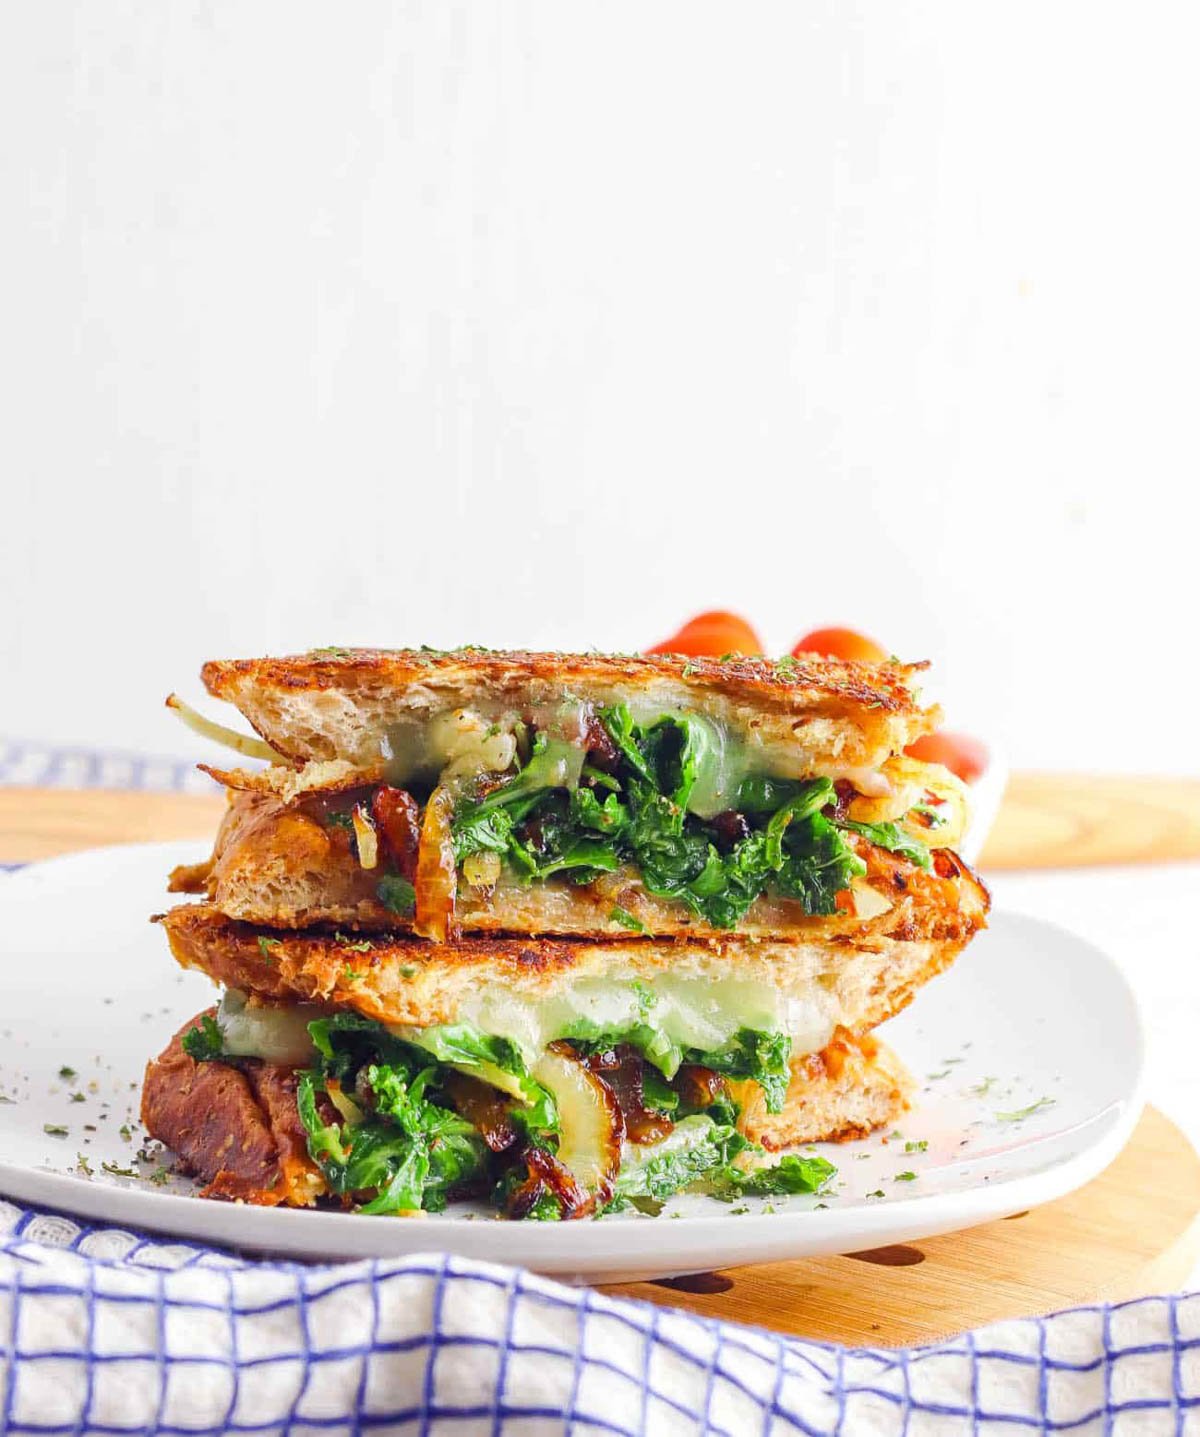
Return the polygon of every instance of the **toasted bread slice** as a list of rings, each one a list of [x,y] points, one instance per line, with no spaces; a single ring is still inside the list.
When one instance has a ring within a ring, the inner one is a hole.
[[[854,1035],[842,1030],[820,1052],[792,1057],[790,1084],[781,1113],[768,1113],[762,1089],[754,1082],[738,1081],[730,1085],[742,1109],[739,1127],[752,1139],[770,1151],[816,1141],[845,1141],[862,1137],[877,1128],[895,1122],[908,1105],[916,1084],[895,1054],[871,1034]]]
[[[289,1066],[242,1058],[236,1067],[222,1062],[196,1062],[182,1050],[180,1039],[185,1028],[147,1068],[140,1111],[147,1131],[177,1154],[182,1166],[206,1183],[202,1196],[267,1205],[312,1206],[326,1196],[326,1183],[307,1153],[305,1134],[295,1106],[296,1070]],[[894,1121],[905,1106],[911,1083],[895,1056],[876,1041],[839,1034],[824,1052],[793,1060],[792,1075],[783,1112],[767,1116],[754,1084],[733,1085],[745,1106],[739,1127],[771,1151],[785,1145],[851,1138]],[[327,1106],[321,1114],[327,1122],[337,1117]]]
[[[265,1205],[309,1206],[325,1192],[325,1182],[307,1154],[307,1141],[295,1104],[296,1079],[294,1069],[246,1059],[237,1068],[223,1063],[197,1063],[182,1050],[181,1038],[198,1020],[189,1021],[174,1037],[164,1052],[146,1066],[140,1114],[148,1133],[178,1154],[187,1169],[201,1177],[207,1185],[202,1195]]]
[[[491,720],[526,716],[576,700],[597,706],[624,700],[642,711],[692,709],[720,722],[742,742],[769,750],[785,745],[792,777],[874,767],[937,724],[939,710],[920,707],[913,684],[924,665],[864,664],[809,657],[776,661],[734,656],[727,659],[512,652],[468,648],[454,651],[324,649],[293,657],[208,662],[201,675],[210,693],[237,706],[270,747],[298,766],[313,761],[373,769],[396,749],[394,731],[467,708]]]
[[[954,960],[975,929],[963,921],[923,937],[884,934],[788,942],[742,938],[658,940],[614,937],[600,942],[471,937],[443,946],[396,934],[370,938],[348,934],[269,932],[227,919],[207,904],[179,906],[162,917],[173,954],[182,966],[202,970],[219,984],[276,1001],[317,1003],[352,1010],[383,1023],[421,1027],[466,1022],[520,1042],[537,1030],[539,1047],[564,1033],[544,1031],[542,1013],[585,1015],[606,992],[624,995],[636,985],[663,989],[669,1001],[708,1007],[724,1002],[744,1014],[737,1026],[787,1031],[798,1053],[823,1049],[839,1026],[855,1034],[868,1031],[907,1005],[918,988]]]

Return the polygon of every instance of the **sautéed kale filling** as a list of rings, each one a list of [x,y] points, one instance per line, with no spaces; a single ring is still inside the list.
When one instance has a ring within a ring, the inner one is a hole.
[[[526,883],[552,878],[582,885],[622,868],[634,868],[648,894],[680,901],[714,927],[734,928],[762,894],[796,900],[808,915],[828,916],[838,911],[838,898],[867,867],[847,837],[855,833],[926,868],[931,864],[927,847],[895,823],[864,824],[837,817],[837,794],[830,778],[792,780],[756,775],[743,776],[731,793],[722,732],[711,721],[694,714],[667,715],[639,725],[623,703],[597,713],[607,740],[603,769],[577,748],[569,761],[566,742],[536,735],[527,761],[514,776],[498,781],[490,774],[458,803],[452,828],[455,857],[459,863],[480,850],[500,854],[513,874]]]

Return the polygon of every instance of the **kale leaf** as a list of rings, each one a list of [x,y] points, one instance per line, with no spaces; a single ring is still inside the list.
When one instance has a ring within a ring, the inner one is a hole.
[[[907,833],[894,822],[874,823],[863,823],[846,820],[840,826],[861,834],[877,846],[905,857],[925,870],[931,869],[932,861],[929,849],[921,840]]]
[[[786,1154],[773,1166],[746,1171],[735,1168],[723,1175],[723,1185],[728,1185],[730,1196],[767,1196],[816,1193],[821,1190],[837,1172],[836,1167],[825,1158],[814,1155]]]
[[[706,1067],[730,1077],[750,1079],[756,1082],[763,1091],[768,1113],[779,1113],[782,1109],[790,1078],[791,1039],[786,1033],[742,1028],[719,1049],[702,1052],[694,1050],[687,1052],[686,1061]]]
[[[730,1126],[716,1124],[707,1117],[698,1115],[683,1119],[663,1142],[641,1152],[635,1150],[628,1155],[616,1177],[610,1209],[619,1209],[631,1201],[640,1199],[655,1204],[708,1176],[728,1167],[735,1156],[747,1146],[747,1141]]]
[[[784,845],[787,857],[784,865],[775,878],[775,886],[782,895],[800,900],[807,914],[830,915],[837,911],[836,896],[849,888],[852,878],[866,873],[866,864],[847,843],[838,826],[821,814],[814,814],[803,824],[789,829]]]
[[[483,1172],[488,1150],[473,1125],[455,1112],[428,1099],[425,1094],[436,1071],[433,1065],[416,1071],[411,1065],[368,1065],[359,1090],[372,1095],[376,1117],[357,1124],[324,1123],[316,1107],[317,1077],[309,1071],[301,1075],[297,1090],[297,1109],[308,1138],[309,1152],[332,1192],[344,1195],[375,1191],[376,1196],[361,1206],[362,1213],[379,1214],[421,1209],[436,1211],[446,1206],[447,1193]]]
[[[724,739],[712,721],[695,714],[670,714],[640,726],[624,703],[616,703],[596,714],[617,754],[612,775],[582,762],[580,748],[538,734],[524,768],[483,796],[460,802],[452,828],[457,861],[480,849],[500,853],[527,884],[560,875],[567,881],[585,885],[601,874],[631,866],[649,894],[679,901],[716,928],[735,928],[761,894],[772,893],[798,902],[810,916],[836,913],[838,895],[867,870],[848,837],[854,832],[927,868],[931,862],[925,846],[894,823],[860,824],[836,818],[836,789],[830,778],[795,780],[753,775],[742,778],[733,801],[744,822],[743,835],[731,848],[706,815],[719,801]]]
[[[656,1213],[665,1198],[693,1185],[724,1201],[746,1196],[771,1196],[815,1193],[824,1189],[837,1170],[825,1157],[789,1154],[772,1166],[743,1171],[734,1161],[742,1154],[762,1152],[731,1125],[716,1121],[710,1116],[699,1115],[684,1118],[661,1144],[629,1157],[616,1178],[610,1211],[632,1204],[644,1212]]]
[[[185,1053],[195,1061],[213,1061],[221,1059],[224,1053],[224,1042],[220,1027],[210,1013],[200,1015],[199,1024],[186,1032],[181,1039],[181,1045]]]
[[[519,1047],[509,1039],[491,1035],[465,1023],[413,1028],[402,1038],[373,1019],[343,1010],[329,1017],[315,1020],[307,1026],[321,1060],[321,1074],[335,1079],[344,1087],[353,1086],[356,1075],[375,1061],[394,1065],[435,1062],[481,1080],[517,1100],[511,1116],[532,1136],[555,1132],[559,1120],[553,1096],[530,1075]]]
[[[768,1112],[780,1112],[790,1079],[791,1040],[786,1033],[742,1028],[718,1049],[708,1050],[684,1047],[644,1018],[638,1022],[623,1026],[604,1025],[590,1019],[575,1019],[559,1034],[585,1055],[605,1051],[624,1044],[637,1050],[651,1067],[669,1081],[685,1063],[709,1068],[728,1077],[752,1080],[762,1088]]]
[[[629,814],[627,808],[620,801],[615,793],[610,792],[602,804],[592,788],[579,787],[571,793],[570,814],[580,826],[605,834],[616,834],[629,826]]]

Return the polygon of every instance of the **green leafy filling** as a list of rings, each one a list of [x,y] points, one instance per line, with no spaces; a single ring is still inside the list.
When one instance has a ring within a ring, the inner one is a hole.
[[[577,1019],[568,1025],[562,1036],[585,1054],[600,1052],[624,1044],[632,1047],[666,1079],[671,1080],[685,1063],[710,1068],[728,1077],[753,1080],[762,1088],[768,1112],[781,1112],[790,1076],[791,1041],[787,1034],[742,1028],[718,1049],[706,1050],[684,1047],[647,1021],[615,1029],[586,1019]]]
[[[374,1189],[376,1195],[360,1205],[362,1213],[381,1214],[407,1210],[441,1211],[452,1189],[463,1186],[484,1171],[487,1147],[471,1122],[428,1095],[437,1083],[438,1067],[412,1062],[368,1065],[361,1073],[357,1094],[370,1099],[373,1116],[358,1124],[324,1123],[317,1109],[318,1076],[308,1071],[300,1076],[297,1092],[297,1109],[308,1136],[309,1152],[333,1193],[360,1196]]]
[[[610,1211],[632,1204],[645,1212],[656,1213],[665,1199],[686,1188],[701,1185],[707,1194],[727,1200],[748,1196],[772,1196],[816,1193],[822,1189],[836,1172],[834,1165],[820,1156],[786,1155],[774,1166],[745,1170],[735,1163],[742,1154],[762,1151],[712,1112],[685,1117],[662,1143],[628,1159],[617,1177]]]
[[[459,803],[452,829],[457,861],[483,849],[500,854],[526,883],[561,874],[565,880],[586,885],[602,873],[633,866],[649,894],[680,901],[716,928],[734,928],[764,891],[795,900],[812,916],[836,913],[838,896],[867,868],[847,838],[852,832],[929,868],[928,848],[894,823],[860,824],[834,817],[835,785],[827,778],[797,781],[760,776],[745,777],[730,802],[749,830],[731,845],[722,842],[714,821],[705,817],[721,794],[722,739],[712,723],[696,715],[664,716],[647,725],[636,724],[626,704],[616,704],[598,715],[618,756],[615,774],[567,760],[562,741],[535,740],[529,761],[513,778]],[[633,929],[625,910],[614,907],[609,919]]]

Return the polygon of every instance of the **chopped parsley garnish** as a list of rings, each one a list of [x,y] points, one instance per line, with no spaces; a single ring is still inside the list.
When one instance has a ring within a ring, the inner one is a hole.
[[[352,952],[363,953],[372,951],[374,946],[369,939],[356,939],[338,931],[334,935],[334,941],[339,947]]]
[[[899,1182],[910,1182],[916,1180],[917,1176],[916,1172],[910,1170],[896,1174],[893,1180]]]
[[[1025,1107],[1011,1112],[998,1112],[994,1115],[998,1121],[1007,1122],[1015,1122],[1020,1121],[1055,1104],[1055,1098],[1044,1096]]]
[[[123,1168],[114,1162],[108,1161],[102,1161],[101,1165],[102,1171],[108,1174],[128,1178],[136,1178],[140,1176],[135,1170],[128,1168]]]
[[[928,1147],[928,1140],[911,1140],[905,1142],[905,1153],[922,1153],[926,1151]]]
[[[72,1079],[77,1076],[76,1070],[69,1066],[63,1064],[58,1071],[58,1075],[61,1079],[68,1080]]]
[[[198,1024],[182,1036],[181,1043],[184,1052],[195,1061],[210,1061],[220,1059],[224,1051],[224,1044],[220,1028],[212,1015],[208,1013],[201,1015]]]
[[[280,946],[282,940],[261,935],[257,938],[257,945],[262,957],[269,962],[274,961],[271,950],[276,947]]]
[[[617,924],[631,931],[644,934],[648,931],[645,924],[629,911],[619,905],[614,905],[609,914],[609,921]]]
[[[630,985],[638,1000],[638,1005],[641,1015],[645,1016],[654,1008],[658,1001],[658,994],[641,979],[633,979]]]
[[[413,884],[399,875],[386,875],[378,881],[376,892],[379,902],[392,913],[403,917],[410,916],[415,910],[416,893]]]
[[[43,1131],[48,1135],[59,1137],[68,1135],[69,1131],[68,1127],[63,1125],[47,1123],[43,1125]]]

